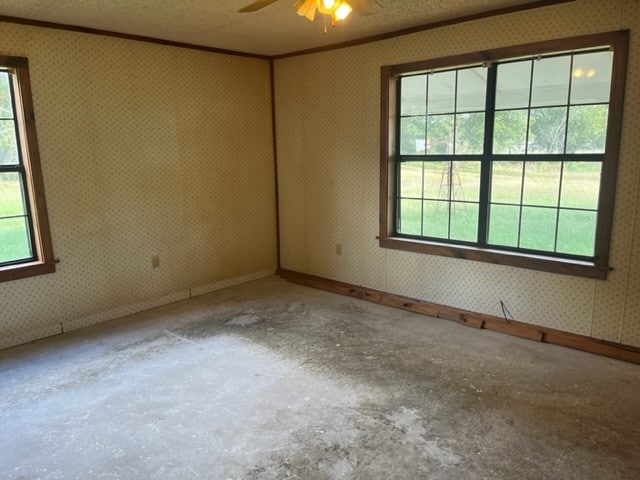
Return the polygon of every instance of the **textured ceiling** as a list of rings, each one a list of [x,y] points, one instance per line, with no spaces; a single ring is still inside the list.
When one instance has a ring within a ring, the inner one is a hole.
[[[239,9],[253,0],[0,0],[0,15],[79,26],[168,40],[262,55],[276,55],[339,43],[419,25],[475,14],[506,7],[535,3],[530,0],[378,0],[385,7],[382,12],[365,17],[355,13],[334,28],[329,28],[328,34],[323,34],[322,15],[318,15],[313,23],[297,15],[293,7],[294,0],[280,0],[261,10],[251,13],[236,13]]]

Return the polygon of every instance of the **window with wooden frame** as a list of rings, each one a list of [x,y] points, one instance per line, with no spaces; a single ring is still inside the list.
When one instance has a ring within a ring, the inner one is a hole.
[[[628,41],[627,30],[504,48],[420,62],[381,67],[381,205],[380,246],[385,247],[603,279],[607,274],[621,124]]]
[[[27,58],[0,56],[0,281],[5,281],[54,272],[55,267],[45,201],[44,189],[37,142]]]

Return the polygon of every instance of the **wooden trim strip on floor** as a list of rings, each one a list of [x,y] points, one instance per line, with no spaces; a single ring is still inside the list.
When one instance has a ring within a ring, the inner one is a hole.
[[[470,327],[495,331],[535,341],[558,345],[632,363],[640,364],[640,348],[617,343],[610,342],[546,327],[538,326],[490,315],[473,312],[453,307],[445,306],[364,287],[307,274],[284,269],[278,269],[277,274],[289,282],[365,300],[372,302],[444,319],[451,320]]]

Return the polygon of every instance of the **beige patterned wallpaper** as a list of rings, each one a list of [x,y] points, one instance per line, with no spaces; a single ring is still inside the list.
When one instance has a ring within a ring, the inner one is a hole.
[[[640,148],[640,6],[638,0],[580,0],[570,3],[461,24],[351,48],[276,61],[276,95],[282,255],[282,267],[483,313],[499,315],[501,299],[518,320],[640,347],[640,217],[638,210],[640,174],[638,155]],[[378,247],[379,143],[379,99],[381,66],[504,46],[630,28],[631,40],[611,261],[615,269],[605,282],[489,264],[382,249]],[[335,244],[342,244],[342,256],[335,255]]]
[[[637,160],[640,135],[640,11],[637,0],[579,0],[574,3],[476,21],[366,45],[276,61],[276,91],[282,256],[283,267],[489,314],[498,314],[501,299],[517,319],[640,347],[640,164]],[[0,284],[0,348],[116,317],[270,274],[276,269],[275,220],[268,62],[81,34],[0,23],[0,53],[29,57],[41,155],[55,252],[61,261],[55,274]],[[482,49],[624,28],[632,31],[611,263],[615,269],[606,282],[378,248],[379,66]],[[151,255],[160,255],[160,268],[151,268]],[[335,244],[342,244],[343,255],[335,255]]]
[[[105,320],[273,273],[276,265],[275,213],[269,72],[267,61],[207,53],[104,37],[0,23],[0,54],[28,56],[54,251],[61,261],[55,274],[0,284],[0,348]],[[151,268],[151,256],[159,254],[160,268]]]

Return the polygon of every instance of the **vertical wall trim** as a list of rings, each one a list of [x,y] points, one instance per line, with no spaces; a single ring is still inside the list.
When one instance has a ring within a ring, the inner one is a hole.
[[[274,59],[269,59],[270,81],[271,107],[272,138],[274,171],[275,197],[276,240],[277,258],[277,266],[278,272],[281,268],[281,257],[280,234],[280,221],[279,198],[278,175],[278,164],[277,143],[276,120],[275,87]]]

